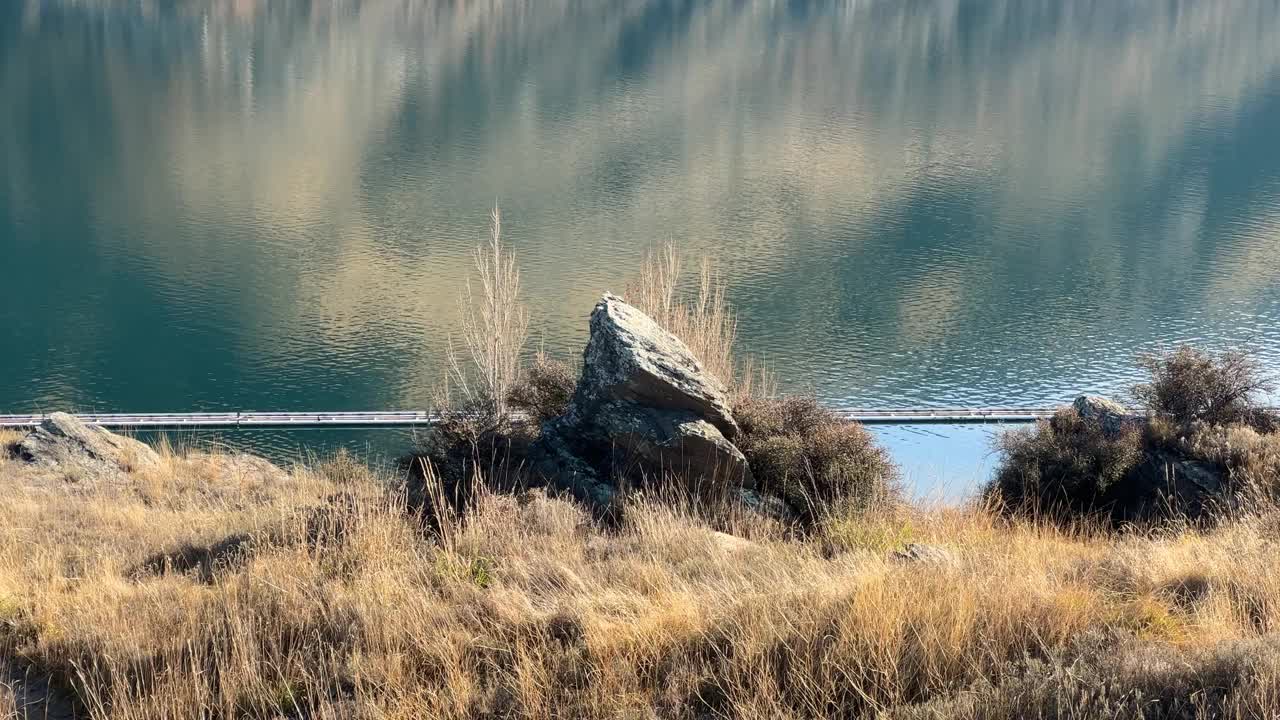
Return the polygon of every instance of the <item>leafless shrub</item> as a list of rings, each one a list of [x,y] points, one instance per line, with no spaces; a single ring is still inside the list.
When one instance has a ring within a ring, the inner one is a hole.
[[[577,374],[573,367],[539,352],[530,366],[526,368],[519,382],[512,388],[508,398],[510,407],[515,410],[528,413],[535,422],[542,423],[560,416],[566,411],[576,386]]]
[[[463,353],[450,341],[447,357],[449,369],[448,381],[461,395],[461,406],[471,413],[483,414],[498,422],[508,418],[508,399],[520,376],[522,354],[528,334],[528,312],[519,300],[520,278],[514,255],[502,243],[500,210],[492,210],[489,242],[475,251],[475,265],[478,275],[478,284],[468,279],[460,303]]]
[[[1275,420],[1260,412],[1257,404],[1260,396],[1274,390],[1274,385],[1263,373],[1258,361],[1246,353],[1230,350],[1216,354],[1189,347],[1181,347],[1171,352],[1141,355],[1138,360],[1140,365],[1150,373],[1151,381],[1136,386],[1133,391],[1135,398],[1153,414],[1184,426],[1200,423],[1212,425],[1257,424],[1267,431],[1275,427]]]
[[[460,487],[481,470],[491,477],[509,480],[518,469],[520,449],[525,439],[511,411],[510,397],[521,380],[523,350],[528,336],[528,312],[519,300],[520,278],[514,255],[503,243],[500,211],[493,209],[488,242],[475,250],[476,278],[468,279],[460,299],[461,349],[449,338],[446,379],[436,394],[435,405],[439,417],[414,454],[401,460],[402,469],[416,482],[421,481],[421,460],[429,460],[453,487]]]

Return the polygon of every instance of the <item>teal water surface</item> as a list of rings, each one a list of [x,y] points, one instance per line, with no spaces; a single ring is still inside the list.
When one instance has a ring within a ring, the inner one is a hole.
[[[0,411],[350,410],[423,407],[431,398],[473,247],[495,202],[504,209],[506,236],[519,255],[536,343],[564,357],[580,352],[593,299],[627,284],[647,248],[671,240],[692,257],[710,255],[729,283],[744,350],[765,358],[790,390],[811,390],[833,404],[858,407],[1034,405],[1066,401],[1079,391],[1120,393],[1136,380],[1133,353],[1178,343],[1250,346],[1269,367],[1280,370],[1280,5],[1271,0],[685,0],[570,1],[22,0],[0,3],[0,395]],[[919,476],[965,479],[989,463],[986,430],[933,430],[892,431],[887,439]],[[287,435],[262,435],[259,443],[289,448]]]

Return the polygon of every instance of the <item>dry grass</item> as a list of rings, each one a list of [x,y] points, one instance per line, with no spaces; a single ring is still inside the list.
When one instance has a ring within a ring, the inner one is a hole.
[[[650,316],[661,326],[681,339],[709,372],[733,391],[739,378],[733,352],[737,329],[735,316],[726,299],[725,285],[705,257],[701,263],[697,288],[689,298],[682,291],[683,260],[672,243],[651,253],[641,267],[638,278],[627,287],[625,294],[627,301]],[[754,375],[749,369],[744,376],[749,384]]]
[[[15,694],[11,686],[4,682],[0,681],[0,720],[19,720],[18,708]]]
[[[759,532],[751,542],[728,540],[678,508],[638,500],[621,527],[604,529],[574,504],[541,495],[479,494],[466,517],[443,519],[448,528],[432,533],[381,480],[348,458],[293,472],[237,475],[218,457],[170,452],[164,477],[82,493],[47,484],[14,461],[2,466],[6,502],[0,505],[0,652],[72,686],[91,718],[512,718],[889,717],[936,718],[1263,717],[1280,704],[1280,517],[1263,516],[1204,531],[1146,535],[1074,534],[1028,523],[1007,523],[978,510],[905,508],[833,518],[807,542]],[[954,560],[939,564],[895,562],[889,552],[908,540],[943,546]]]
[[[626,287],[626,300],[649,315],[661,326],[681,339],[709,373],[726,385],[733,407],[755,398],[770,398],[777,395],[778,381],[775,374],[751,355],[739,355],[734,351],[737,335],[737,318],[726,296],[726,285],[707,256],[700,260],[696,286],[690,291],[683,287],[685,260],[671,242],[647,255],[635,280]]]

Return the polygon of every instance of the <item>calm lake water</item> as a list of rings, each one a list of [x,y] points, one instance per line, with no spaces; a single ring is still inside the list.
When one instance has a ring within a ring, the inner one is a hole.
[[[1067,400],[1079,391],[1121,392],[1135,380],[1133,353],[1176,343],[1246,344],[1280,370],[1280,5],[1272,0],[864,0],[781,2],[775,0],[297,1],[16,0],[0,3],[0,403],[0,413],[72,408],[137,412],[232,409],[338,410],[424,407],[436,381],[470,255],[496,202],[504,210],[507,238],[519,254],[537,342],[556,355],[579,353],[594,298],[627,284],[645,250],[665,241],[716,260],[740,314],[741,345],[779,370],[785,385],[845,406],[1035,405]],[[966,477],[986,462],[987,430],[905,430],[885,436],[918,475]]]

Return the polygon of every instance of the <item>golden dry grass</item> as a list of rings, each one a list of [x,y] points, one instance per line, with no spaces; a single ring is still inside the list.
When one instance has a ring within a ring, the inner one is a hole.
[[[15,720],[19,718],[18,709],[14,692],[10,685],[4,682],[0,682],[0,720]]]
[[[10,455],[12,450],[22,438],[23,434],[18,431],[6,428],[0,428],[0,462],[2,462]]]
[[[381,479],[348,458],[280,473],[215,455],[166,451],[165,471],[124,485],[70,489],[9,460],[0,467],[0,654],[71,687],[90,718],[485,718],[914,717],[927,718],[1265,717],[1280,706],[1280,521],[1268,515],[1201,532],[1152,535],[1080,533],[1000,520],[976,509],[910,508],[833,519],[808,539],[788,538],[765,527],[742,528],[752,542],[733,541],[670,505],[637,502],[620,528],[602,528],[574,504],[542,495],[485,494],[440,542]],[[908,541],[945,547],[952,561],[935,564],[894,560],[891,552]]]
[[[739,378],[733,351],[737,333],[735,316],[726,299],[726,287],[705,256],[701,262],[697,289],[688,297],[681,291],[684,261],[673,244],[669,243],[647,255],[635,281],[626,288],[626,300],[651,317],[662,327],[680,338],[701,362],[705,369],[732,389]],[[749,368],[742,376],[749,384],[754,378],[754,373]]]

